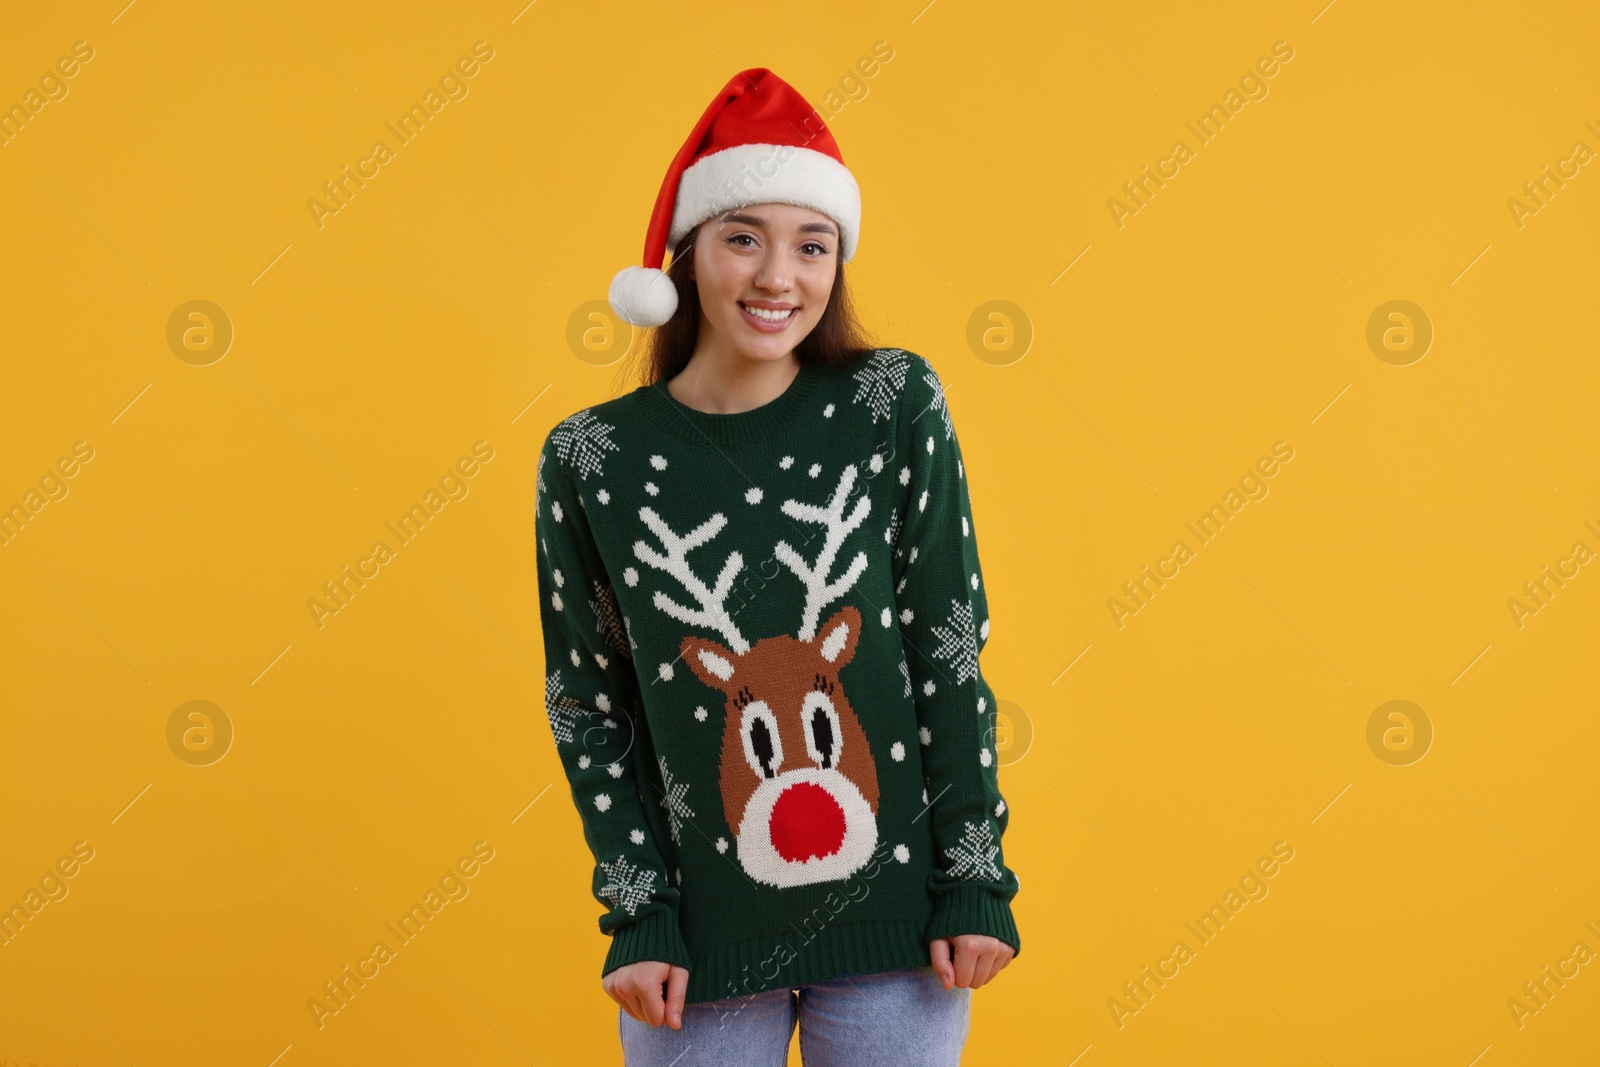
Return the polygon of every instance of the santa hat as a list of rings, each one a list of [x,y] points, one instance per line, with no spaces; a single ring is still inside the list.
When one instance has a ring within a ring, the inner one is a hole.
[[[659,326],[669,321],[679,304],[675,285],[661,268],[668,246],[673,247],[699,223],[743,205],[776,202],[805,207],[828,216],[840,228],[840,262],[849,262],[856,249],[860,220],[860,195],[856,180],[844,164],[838,146],[813,107],[796,90],[765,68],[752,68],[735,75],[710,104],[670,164],[653,209],[645,244],[643,266],[629,266],[615,274],[607,298],[618,316],[635,327]]]

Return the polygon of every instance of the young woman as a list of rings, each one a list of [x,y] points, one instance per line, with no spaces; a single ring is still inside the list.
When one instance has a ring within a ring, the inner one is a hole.
[[[852,315],[843,269],[859,238],[859,193],[832,139],[801,96],[766,69],[739,73],[713,102],[668,171],[646,242],[645,264],[618,273],[609,300],[625,321],[652,328],[643,386],[562,420],[548,435],[539,458],[536,513],[547,714],[596,865],[592,887],[611,941],[601,985],[614,1000],[627,1065],[783,1064],[797,1022],[806,1064],[956,1064],[968,1033],[971,990],[990,982],[1021,950],[1011,907],[1019,883],[999,850],[1009,813],[998,788],[993,693],[977,667],[990,627],[961,455],[938,375],[921,355],[868,345]],[[670,241],[674,254],[667,272],[655,268]]]

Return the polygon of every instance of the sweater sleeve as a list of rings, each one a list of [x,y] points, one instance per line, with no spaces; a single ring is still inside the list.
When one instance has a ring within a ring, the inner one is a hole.
[[[991,629],[961,452],[937,373],[925,358],[909,353],[910,363],[897,414],[898,524],[894,555],[895,603],[916,709],[936,854],[927,887],[936,900],[927,940],[969,933],[996,936],[1020,955],[1020,942],[1010,904],[1020,886],[1016,875],[1006,867],[1000,846],[1009,816],[999,789],[995,747],[995,696],[979,669],[978,657]]]
[[[678,923],[679,890],[668,886],[667,866],[645,816],[644,798],[651,786],[638,772],[635,731],[646,729],[626,626],[588,524],[585,505],[548,437],[538,459],[535,499],[538,583],[545,658],[545,703],[552,734],[595,863],[590,890],[606,908],[598,928],[612,938],[601,976],[635,961],[661,961],[688,968],[688,956]]]

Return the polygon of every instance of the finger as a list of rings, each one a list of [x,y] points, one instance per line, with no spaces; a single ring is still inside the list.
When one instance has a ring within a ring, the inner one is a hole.
[[[972,989],[980,988],[992,978],[997,969],[995,965],[995,952],[984,951],[979,953],[975,953]]]
[[[652,1026],[662,1026],[665,1020],[665,1003],[663,995],[663,983],[658,979],[647,981],[640,992],[640,1003],[643,1021]]]
[[[975,959],[975,954],[973,950],[967,947],[964,939],[958,938],[954,940],[955,948],[954,968],[956,986],[970,987],[974,971]]]
[[[947,990],[952,987],[954,980],[954,971],[950,961],[950,942],[946,939],[941,938],[930,941],[930,954],[931,964]]]
[[[682,967],[674,966],[670,970],[667,984],[666,1011],[668,1024],[676,1029],[682,1029],[682,1018],[689,972]]]

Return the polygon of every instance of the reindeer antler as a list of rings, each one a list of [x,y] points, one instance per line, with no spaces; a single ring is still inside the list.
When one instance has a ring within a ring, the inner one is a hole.
[[[655,591],[653,603],[675,620],[716,629],[728,642],[735,653],[743,655],[750,647],[740,633],[726,606],[727,597],[736,576],[743,566],[742,556],[737,550],[730,553],[717,580],[715,589],[710,589],[694,573],[686,557],[688,552],[709,542],[727,523],[726,516],[719,512],[685,535],[677,536],[651,507],[640,508],[640,517],[661,541],[667,550],[664,556],[642,540],[635,541],[634,552],[642,561],[675,577],[695,596],[701,607],[698,611],[678,604],[661,591]]]
[[[848,534],[859,526],[870,510],[870,497],[865,495],[858,498],[848,518],[844,517],[844,506],[857,473],[854,464],[844,469],[837,487],[828,503],[823,506],[807,504],[791,499],[785,501],[780,510],[797,520],[823,524],[827,531],[815,565],[808,565],[794,548],[780,540],[775,549],[776,557],[789,566],[806,587],[806,599],[798,638],[808,641],[814,638],[822,609],[853,586],[869,561],[864,551],[858,551],[846,572],[831,584],[827,580],[842,542]]]

